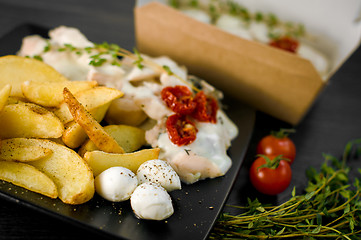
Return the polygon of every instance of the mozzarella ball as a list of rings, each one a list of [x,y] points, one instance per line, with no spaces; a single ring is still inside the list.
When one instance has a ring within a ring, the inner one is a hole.
[[[164,188],[168,191],[176,190],[181,188],[181,183],[180,179],[178,175],[175,171],[166,161],[156,159],[147,161],[140,165],[137,171],[137,176],[139,183],[150,182],[158,183]]]
[[[152,220],[163,220],[171,216],[174,212],[171,198],[167,191],[157,183],[153,183],[147,182],[149,183],[143,183],[137,187],[130,198],[131,206],[135,214],[138,218]]]
[[[114,202],[118,202],[128,200],[138,184],[137,176],[130,170],[126,168],[122,167],[111,167],[98,175],[95,179],[95,189],[98,194],[107,200]]]

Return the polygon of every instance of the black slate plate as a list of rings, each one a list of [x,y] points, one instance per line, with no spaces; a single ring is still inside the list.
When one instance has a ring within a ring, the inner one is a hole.
[[[233,165],[225,176],[214,179],[201,181],[192,185],[183,184],[182,190],[171,192],[175,213],[165,221],[154,221],[140,220],[135,217],[130,207],[129,201],[118,203],[108,202],[97,195],[90,201],[81,205],[73,206],[64,204],[59,200],[50,199],[0,180],[0,196],[8,200],[27,206],[36,210],[99,233],[104,233],[104,237],[132,239],[205,239],[209,233],[226,200],[236,178],[246,152],[249,141],[252,134],[255,118],[254,110],[233,99],[225,99],[226,112],[239,128],[239,135],[232,143],[229,154],[233,161]],[[11,54],[16,54],[21,45],[22,38],[28,35],[37,34],[47,37],[48,30],[39,26],[31,25],[21,25],[0,39],[0,56]]]

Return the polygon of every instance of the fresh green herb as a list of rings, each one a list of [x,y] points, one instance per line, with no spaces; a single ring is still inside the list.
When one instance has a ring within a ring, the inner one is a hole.
[[[256,12],[254,18],[256,22],[262,22],[264,20],[264,16],[263,13],[259,12]]]
[[[190,0],[189,5],[196,8],[200,5],[199,4],[198,0]]]
[[[188,153],[192,150],[188,149],[184,149],[187,155],[189,156],[190,154]]]
[[[43,58],[39,55],[34,55],[33,58],[40,61],[43,61]]]
[[[179,0],[169,0],[169,3],[168,4],[173,7],[175,8],[179,8],[180,5]]]
[[[143,62],[144,60],[140,54],[137,50],[137,49],[134,48],[134,53],[137,58],[134,62],[134,64],[138,66],[139,69],[143,69],[144,67]]]
[[[173,75],[174,74],[171,70],[169,66],[165,65],[163,65],[162,68],[166,71],[168,75]]]
[[[361,219],[360,178],[355,178],[352,183],[349,177],[350,170],[345,163],[352,156],[358,156],[361,150],[357,145],[361,145],[361,138],[348,143],[345,148],[343,156],[341,161],[330,155],[324,154],[325,160],[319,171],[313,168],[308,169],[306,173],[308,180],[308,184],[303,195],[296,195],[295,187],[292,192],[292,196],[289,200],[278,206],[266,206],[261,204],[257,199],[253,200],[248,199],[248,206],[230,206],[238,209],[243,212],[238,215],[234,215],[223,213],[218,220],[213,230],[210,235],[210,239],[282,239],[286,238],[293,239],[318,239],[322,238],[335,239],[361,239],[361,228],[360,221]],[[361,173],[360,168],[357,172]]]
[[[219,13],[217,10],[216,6],[214,4],[210,3],[208,9],[208,11],[211,17],[211,22],[214,23],[215,23],[217,19],[218,19],[220,14]]]
[[[91,60],[89,64],[93,66],[98,67],[104,64],[107,60],[101,57],[102,54],[98,53],[100,54],[97,54],[90,56]]]
[[[50,41],[47,41],[47,45],[45,46],[43,51],[46,52],[50,51],[51,49],[51,45]]]

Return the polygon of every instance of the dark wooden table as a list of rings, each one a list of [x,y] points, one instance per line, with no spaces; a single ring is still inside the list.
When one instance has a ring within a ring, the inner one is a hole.
[[[290,193],[293,186],[300,190],[306,185],[305,170],[310,166],[319,167],[323,161],[322,153],[328,153],[338,157],[342,155],[345,144],[351,139],[361,138],[361,49],[358,49],[345,64],[331,79],[301,123],[295,127],[296,133],[291,136],[297,146],[297,156],[293,166],[293,179],[290,187],[283,193],[275,197],[269,198],[257,193],[248,182],[248,169],[254,157],[257,142],[272,130],[277,130],[282,127],[289,128],[293,126],[257,111],[254,131],[245,160],[236,183],[227,202],[229,204],[242,204],[247,197],[257,197],[262,200],[276,203],[281,202],[290,197]],[[0,37],[19,25],[26,23],[34,23],[50,28],[62,25],[77,27],[92,41],[99,42],[105,39],[109,42],[116,43],[127,49],[131,49],[135,46],[134,33],[133,10],[134,0],[104,0],[100,1],[90,0],[79,0],[75,1],[67,0],[60,1],[50,0],[0,0]],[[9,201],[0,199],[0,239],[101,239],[101,237],[65,222]],[[355,160],[349,164],[355,167],[361,167],[361,162]]]

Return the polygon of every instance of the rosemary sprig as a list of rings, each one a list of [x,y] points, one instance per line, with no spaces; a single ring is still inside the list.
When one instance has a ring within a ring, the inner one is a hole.
[[[295,239],[317,239],[321,238],[342,239],[360,239],[361,235],[361,226],[359,223],[361,219],[360,184],[360,178],[355,178],[351,184],[349,177],[350,170],[347,166],[346,161],[352,155],[358,155],[361,148],[354,147],[361,144],[361,139],[348,142],[345,148],[343,156],[341,161],[330,155],[324,154],[325,161],[318,172],[312,167],[307,172],[308,184],[303,195],[295,195],[295,188],[292,192],[292,196],[289,200],[278,206],[263,206],[257,199],[253,200],[248,199],[248,206],[229,206],[240,209],[243,213],[235,215],[224,213],[220,216],[213,230],[210,235],[210,239],[244,239],[248,238],[253,239],[282,239],[286,238]],[[361,174],[361,169],[357,171]]]

